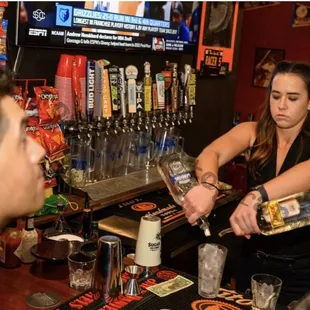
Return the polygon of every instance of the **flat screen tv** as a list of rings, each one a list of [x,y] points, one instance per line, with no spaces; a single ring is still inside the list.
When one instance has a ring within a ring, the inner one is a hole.
[[[17,18],[16,44],[20,46],[31,46],[83,48],[116,49],[135,50],[159,52],[193,52],[197,45],[200,22],[200,12],[201,6],[199,2],[175,1],[156,2],[152,1],[117,1],[54,2],[41,1],[37,2],[19,2]]]

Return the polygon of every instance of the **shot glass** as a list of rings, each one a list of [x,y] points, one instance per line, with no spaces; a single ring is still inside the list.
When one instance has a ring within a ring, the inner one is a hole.
[[[226,247],[216,244],[206,243],[200,245],[198,249],[198,294],[203,297],[209,299],[216,298],[219,292],[220,287],[224,268],[228,251]]]
[[[251,286],[253,298],[252,303],[252,310],[275,310],[277,301],[281,290],[282,283],[281,279],[269,274],[256,274],[251,277]]]
[[[69,286],[75,289],[80,290],[86,290],[90,288],[92,283],[95,268],[96,256],[92,254],[88,254],[81,252],[73,253],[68,256],[69,278]]]

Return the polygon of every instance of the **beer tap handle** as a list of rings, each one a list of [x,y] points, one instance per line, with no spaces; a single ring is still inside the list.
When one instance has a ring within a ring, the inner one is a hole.
[[[150,63],[149,62],[145,62],[144,65],[144,75],[145,73],[144,80],[144,109],[147,114],[152,111],[152,79],[151,74]]]
[[[120,88],[118,87],[119,77],[119,67],[114,65],[108,69],[110,86],[111,102],[112,106],[112,110],[115,115],[120,109],[120,96],[121,96],[120,92]]]
[[[136,95],[136,81],[138,74],[138,69],[134,66],[132,65],[130,65],[126,67],[125,72],[127,80],[127,84],[128,102],[128,110],[130,114],[132,114],[137,112]]]
[[[189,123],[192,123],[194,116],[193,106],[191,104],[189,114]]]
[[[189,107],[189,83],[191,71],[191,66],[187,64],[185,66],[184,83],[184,110],[187,111],[188,111]]]
[[[127,113],[125,97],[126,92],[125,81],[125,72],[124,68],[119,68],[119,77],[118,84],[120,92],[120,108],[121,114],[123,118],[126,117]]]
[[[165,79],[163,74],[161,73],[157,73],[156,76],[157,93],[158,109],[160,110],[164,110],[165,108]]]

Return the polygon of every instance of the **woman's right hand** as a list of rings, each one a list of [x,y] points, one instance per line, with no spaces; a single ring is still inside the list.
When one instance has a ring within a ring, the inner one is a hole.
[[[205,184],[201,184],[194,187],[185,195],[183,203],[183,207],[185,210],[185,214],[190,224],[194,224],[199,217],[204,216],[208,216],[211,212],[214,206],[218,192],[216,188],[209,186]]]

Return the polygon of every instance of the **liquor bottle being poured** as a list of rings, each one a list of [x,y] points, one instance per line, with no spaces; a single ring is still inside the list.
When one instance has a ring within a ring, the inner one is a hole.
[[[184,156],[179,153],[172,154],[160,157],[157,163],[157,168],[159,172],[166,184],[174,200],[177,204],[182,206],[183,201],[186,194],[189,190],[198,184],[197,180],[196,180],[192,166],[189,160],[186,160]],[[210,236],[209,224],[208,220],[206,216],[201,216],[197,221],[197,223],[204,232],[205,236]]]

